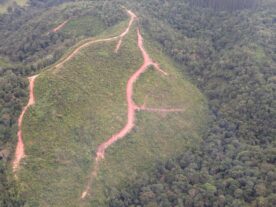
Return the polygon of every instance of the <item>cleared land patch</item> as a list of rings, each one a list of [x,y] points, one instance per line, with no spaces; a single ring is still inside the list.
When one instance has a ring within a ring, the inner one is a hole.
[[[87,36],[92,36],[101,32],[105,30],[104,24],[99,18],[95,17],[91,18],[91,16],[83,16],[76,18],[67,20],[66,23],[62,29],[61,32],[72,36],[82,36],[80,35]]]
[[[165,160],[182,152],[193,143],[200,141],[200,130],[203,125],[206,110],[204,106],[204,99],[200,93],[178,73],[176,68],[159,52],[148,45],[149,50],[156,60],[160,61],[162,68],[170,74],[167,78],[162,76],[154,70],[150,70],[140,79],[136,82],[134,93],[137,103],[143,103],[146,94],[154,93],[157,97],[149,96],[148,106],[173,106],[177,104],[187,110],[183,113],[172,114],[137,112],[136,126],[131,133],[107,150],[105,159],[100,165],[99,175],[92,186],[92,196],[84,201],[80,201],[79,197],[91,171],[91,167],[94,161],[97,146],[123,127],[126,121],[127,106],[125,100],[125,87],[128,79],[142,63],[142,57],[137,45],[137,38],[136,29],[132,28],[130,32],[125,38],[121,48],[118,53],[113,53],[117,42],[99,43],[84,49],[64,66],[58,73],[54,73],[50,70],[40,75],[37,80],[35,89],[36,105],[30,109],[25,118],[27,124],[23,124],[23,132],[25,136],[26,152],[27,156],[19,173],[24,193],[29,199],[29,205],[50,206],[101,206],[105,205],[107,194],[114,188],[120,187],[140,173],[151,169],[156,161]],[[164,93],[164,99],[157,98]],[[165,88],[170,91],[165,93]],[[145,40],[145,45],[149,44]]]

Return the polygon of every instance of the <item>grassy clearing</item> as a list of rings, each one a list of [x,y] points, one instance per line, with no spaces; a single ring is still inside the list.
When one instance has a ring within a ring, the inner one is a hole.
[[[8,7],[9,7],[16,3],[17,4],[20,6],[25,6],[27,4],[28,0],[8,0],[4,2],[5,3],[0,4],[0,14],[4,14],[3,13],[7,12]]]
[[[121,49],[118,54],[113,53],[117,42],[100,43],[87,48],[65,65],[58,73],[54,74],[52,70],[47,70],[37,79],[35,93],[37,102],[26,115],[23,126],[23,133],[25,141],[27,158],[23,161],[19,176],[21,181],[23,194],[29,199],[28,206],[105,206],[106,199],[113,190],[122,186],[141,173],[151,170],[157,161],[164,160],[177,155],[200,141],[200,136],[206,111],[204,99],[200,93],[178,73],[170,60],[165,57],[147,41],[146,45],[152,55],[170,75],[166,77],[151,69],[140,78],[135,85],[135,99],[138,103],[142,103],[146,93],[148,97],[148,105],[155,107],[165,106],[186,108],[185,113],[173,114],[159,114],[143,112],[137,112],[137,126],[129,135],[108,149],[105,160],[101,163],[99,175],[95,181],[92,188],[93,195],[85,201],[80,201],[80,195],[86,184],[94,159],[97,146],[123,127],[126,122],[127,107],[125,100],[125,93],[127,80],[139,67],[142,63],[142,58],[136,42],[137,36],[134,27],[124,41]],[[122,24],[113,31],[120,31]],[[102,35],[114,34],[109,31]]]
[[[75,37],[84,36],[93,36],[98,34],[104,31],[105,27],[104,28],[104,24],[99,18],[95,17],[91,18],[91,16],[83,16],[78,18],[69,20],[67,24],[65,26],[61,31],[63,33],[67,34],[71,36],[77,36]]]
[[[0,67],[8,67],[12,66],[12,63],[7,59],[3,57],[0,57]]]
[[[124,21],[115,27],[111,28],[107,30],[106,30],[99,35],[95,37],[88,38],[81,40],[67,51],[57,62],[51,65],[44,69],[47,70],[55,70],[55,66],[57,65],[65,59],[75,50],[82,45],[88,42],[98,39],[110,38],[111,37],[117,36],[123,32],[126,27],[128,23],[128,21]],[[92,45],[94,46],[93,43]]]

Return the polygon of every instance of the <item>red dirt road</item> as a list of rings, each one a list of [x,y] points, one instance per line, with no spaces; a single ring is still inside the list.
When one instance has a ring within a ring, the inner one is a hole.
[[[18,134],[17,132],[18,141],[16,149],[15,156],[13,163],[13,170],[15,173],[18,168],[20,163],[20,162],[25,155],[24,149],[24,145],[22,133],[22,125],[24,116],[29,107],[35,104],[34,89],[35,79],[36,79],[38,75],[34,75],[36,76],[29,77],[29,100],[27,104],[23,109],[18,119]]]
[[[105,42],[113,41],[119,39],[119,40],[115,49],[116,54],[119,50],[123,39],[128,33],[135,19],[137,18],[135,14],[132,12],[128,10],[127,11],[128,15],[130,16],[130,20],[127,27],[125,31],[120,34],[120,35],[109,38],[94,40],[92,40],[88,42],[83,44],[77,48],[63,60],[56,65],[55,68],[57,69],[61,68],[64,64],[70,60],[82,50],[82,49],[87,47],[91,45],[92,44],[98,43]]]
[[[144,62],[142,66],[131,76],[127,83],[126,93],[126,97],[128,108],[128,116],[127,122],[124,128],[105,142],[103,143],[98,147],[96,161],[98,161],[104,158],[105,150],[111,145],[120,139],[124,137],[131,131],[135,124],[135,113],[138,107],[137,106],[134,102],[133,99],[133,88],[135,83],[138,79],[142,73],[144,73],[152,64],[156,69],[161,70],[163,74],[167,74],[159,68],[155,62],[153,62],[149,55],[144,48],[143,43],[143,38],[141,34],[139,29],[137,29],[138,41],[138,46],[143,55]]]
[[[18,141],[16,149],[15,156],[12,166],[13,166],[13,171],[16,172],[20,164],[20,161],[24,158],[25,154],[25,150],[22,133],[22,124],[24,116],[29,107],[35,103],[34,90],[34,88],[35,80],[38,75],[27,78],[29,79],[29,99],[28,103],[23,109],[18,119],[18,131],[17,135],[18,137]],[[100,39],[91,41],[84,44],[75,49],[74,51],[63,60],[54,66],[57,69],[63,66],[63,64],[70,60],[76,55],[80,52],[80,50],[91,45],[92,44],[102,42],[106,42],[114,40],[120,38],[120,42],[127,35],[136,17],[135,14],[130,11],[127,11],[130,17],[130,20],[128,26],[124,32],[118,36],[113,37],[104,39]],[[68,20],[63,23],[54,29],[53,28],[53,32],[56,32],[64,26],[69,20]],[[116,47],[116,51],[117,53],[119,49],[121,45],[122,44],[117,43],[119,44]]]
[[[164,75],[168,74],[162,70],[157,63],[152,60],[147,52],[144,47],[143,42],[143,38],[141,34],[139,29],[137,29],[138,42],[137,44],[142,54],[143,58],[143,64],[137,70],[129,79],[127,83],[126,90],[127,112],[127,122],[123,128],[112,136],[106,141],[99,145],[97,149],[96,155],[95,162],[92,173],[90,174],[88,182],[85,189],[80,197],[83,199],[90,193],[92,183],[97,174],[99,168],[99,164],[102,159],[104,159],[106,150],[113,144],[119,140],[124,138],[127,134],[131,132],[135,125],[135,119],[136,111],[142,110],[152,112],[162,112],[166,113],[173,112],[181,112],[185,110],[181,109],[167,109],[147,108],[144,106],[138,107],[133,100],[133,88],[135,83],[142,74],[148,69],[152,66],[158,71]],[[13,163],[13,167],[14,173],[18,169],[20,162],[25,155],[24,150],[24,146],[22,134],[22,124],[24,116],[29,107],[35,104],[34,89],[35,80],[38,75],[29,77],[29,100],[27,105],[23,109],[18,119],[18,143],[16,148],[15,157]],[[80,50],[91,45],[91,44],[103,42],[107,42],[119,39],[115,49],[116,54],[121,46],[124,37],[129,33],[130,29],[137,17],[134,13],[129,10],[127,10],[130,20],[128,25],[125,31],[119,35],[114,37],[104,39],[92,40],[83,44],[77,48],[70,54],[64,59],[54,66],[58,69],[80,52]],[[53,32],[57,31],[63,27],[67,22],[67,21],[53,30]]]
[[[137,107],[133,100],[133,88],[135,83],[141,75],[143,73],[151,66],[155,66],[153,67],[164,75],[168,74],[162,70],[157,63],[152,60],[147,52],[144,47],[143,42],[143,38],[141,34],[139,29],[137,29],[138,42],[138,46],[142,54],[143,58],[143,63],[141,67],[130,77],[127,83],[126,94],[126,99],[128,107],[127,123],[119,132],[115,134],[105,142],[100,145],[97,149],[95,164],[88,183],[86,187],[81,196],[81,199],[83,199],[87,196],[90,191],[93,180],[97,174],[97,173],[99,167],[99,163],[103,158],[104,160],[105,152],[112,144],[123,138],[132,130],[135,125],[135,118],[136,110],[143,110],[157,112],[182,112],[182,109],[164,109],[144,108],[144,109]]]
[[[116,47],[115,52],[117,53],[122,43],[123,38],[127,35],[130,29],[132,24],[133,24],[134,20],[138,17],[132,12],[133,11],[127,10],[128,15],[132,18],[130,20],[128,26],[124,32],[119,36],[119,40]]]

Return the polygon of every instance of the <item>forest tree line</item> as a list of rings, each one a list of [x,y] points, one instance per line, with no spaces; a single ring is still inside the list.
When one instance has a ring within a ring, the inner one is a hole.
[[[259,1],[260,0],[189,0],[190,4],[194,6],[207,7],[212,8],[216,10],[222,10],[233,11],[245,9],[249,9],[256,8]]]
[[[276,191],[275,152],[275,69],[275,30],[275,7],[271,6],[261,9],[248,1],[216,1],[194,1],[193,7],[186,1],[150,0],[134,1],[118,0],[102,2],[97,0],[94,11],[73,9],[62,11],[64,18],[81,15],[99,15],[107,27],[115,24],[125,17],[119,6],[123,4],[139,13],[140,22],[144,31],[150,34],[151,38],[160,44],[165,52],[183,66],[183,73],[189,75],[209,100],[212,121],[201,145],[197,149],[185,152],[180,156],[163,163],[159,163],[151,174],[144,174],[134,182],[121,189],[110,189],[110,207],[129,206],[242,206],[246,205],[257,206],[276,206],[275,195]],[[58,60],[67,48],[73,45],[79,38],[60,33],[46,34],[53,25],[48,24],[55,18],[60,18],[57,13],[44,19],[39,19],[41,14],[66,1],[44,0],[31,0],[30,6],[25,8],[15,7],[6,14],[0,17],[0,54],[10,59],[13,64],[0,68],[0,116],[0,154],[7,145],[16,144],[16,121],[19,114],[27,100],[27,90],[28,84],[26,77],[40,70]],[[15,183],[7,177],[7,162],[0,156],[0,189],[6,189],[0,192],[0,206],[23,206],[24,202],[20,197]],[[40,61],[42,57],[50,55],[50,59]],[[205,8],[214,6],[214,11]],[[220,10],[226,10],[232,12],[220,12]],[[12,156],[8,156],[9,162]]]
[[[0,118],[0,206],[10,206],[15,207],[24,205],[24,199],[20,198],[18,187],[13,179],[9,165],[12,159],[14,147],[16,144],[17,120],[22,109],[26,103],[28,98],[28,82],[27,77],[42,70],[44,68],[54,63],[63,55],[66,50],[80,40],[95,35],[93,34],[84,34],[80,36],[69,35],[61,32],[56,33],[50,32],[55,25],[51,23],[56,19],[63,21],[71,17],[78,18],[84,16],[98,17],[102,22],[104,27],[108,27],[114,25],[125,17],[123,11],[117,13],[119,5],[114,11],[114,4],[108,3],[102,8],[102,2],[88,2],[80,7],[77,3],[73,3],[63,10],[57,9],[58,5],[68,1],[61,0],[59,1],[30,0],[28,7],[20,7],[16,5],[9,9],[8,12],[0,16]]]
[[[110,189],[109,194],[114,196],[110,199],[110,207],[142,206],[159,207],[185,206],[194,207],[220,207],[224,206],[233,207],[242,206],[271,207],[276,205],[276,171],[275,167],[276,161],[275,134],[276,112],[275,49],[275,23],[273,19],[276,8],[257,9],[253,12],[248,10],[233,13],[217,12],[198,7],[192,8],[180,1],[169,2],[160,0],[152,2],[144,2],[146,9],[143,25],[146,31],[150,31],[151,37],[159,43],[169,55],[183,66],[183,72],[191,77],[208,99],[212,120],[200,146],[196,149],[184,152],[181,156],[156,165],[156,169],[150,174],[141,175],[132,183],[120,190],[116,189]]]

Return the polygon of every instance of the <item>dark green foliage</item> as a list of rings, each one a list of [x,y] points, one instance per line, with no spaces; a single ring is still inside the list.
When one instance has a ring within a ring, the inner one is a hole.
[[[152,19],[147,18],[142,24],[173,58],[183,65],[185,73],[189,74],[209,99],[209,105],[212,112],[213,120],[201,146],[196,150],[187,152],[178,158],[158,165],[153,174],[140,176],[134,184],[129,185],[110,201],[110,206],[235,206],[276,206],[275,187],[276,173],[275,164],[276,160],[275,137],[276,110],[275,103],[275,35],[273,19],[275,8],[266,8],[262,7],[254,12],[244,11],[234,13],[218,12],[197,8],[191,9],[186,3],[174,2],[160,4],[156,1],[147,4],[148,11],[147,16],[152,15]]]
[[[27,81],[23,78],[17,75],[10,70],[5,71],[1,70],[0,73],[1,77],[0,78],[0,131],[0,146],[4,146],[3,145],[10,141],[14,138],[13,133],[13,128],[16,123],[17,119],[26,99],[27,94],[25,89],[27,88]]]
[[[97,33],[87,34],[84,37],[67,35],[61,32],[57,33],[48,32],[58,24],[53,24],[53,20],[60,19],[63,21],[70,17],[76,18],[83,16],[98,16],[103,23],[105,27],[113,25],[123,18],[123,12],[119,12],[115,17],[114,15],[116,10],[108,4],[103,9],[100,1],[84,9],[76,5],[71,8],[67,8],[60,12],[55,10],[55,6],[65,1],[30,1],[29,6],[24,8],[16,7],[9,9],[9,13],[0,16],[0,55],[10,60],[13,64],[7,65],[3,64],[0,68],[0,163],[0,207],[11,207],[23,206],[23,201],[21,201],[17,192],[17,187],[14,182],[11,175],[8,180],[7,171],[8,161],[11,161],[13,150],[9,148],[16,145],[16,132],[17,120],[20,113],[27,100],[28,92],[28,82],[26,77],[51,64],[60,58],[66,48],[70,47],[78,40],[95,35]],[[3,157],[1,153],[4,151],[10,152]]]
[[[46,11],[49,6],[44,5],[41,9],[32,4],[26,8],[18,8],[19,10],[0,16],[0,54],[7,57],[11,60],[20,63],[0,68],[0,126],[0,149],[7,141],[11,141],[15,134],[12,129],[16,123],[17,118],[24,104],[27,93],[27,82],[24,78],[51,64],[60,58],[65,48],[73,44],[80,37],[76,36],[69,36],[63,33],[55,33],[49,32],[52,27],[51,22],[61,13],[53,12],[54,16],[47,16],[39,21],[34,21],[40,18],[41,14]],[[80,16],[98,16],[104,23],[107,27],[113,25],[123,18],[122,12],[115,15],[113,8],[113,13],[108,11],[112,10],[111,4],[107,4],[103,9],[101,4],[93,4],[92,10],[89,8],[83,9],[76,6],[70,9],[66,9],[62,12],[62,16],[76,18]],[[93,34],[86,34],[86,37],[95,35],[97,31]]]
[[[254,8],[257,6],[258,0],[189,0],[191,5],[193,5],[203,7],[208,7],[212,8],[216,10],[225,10],[232,11],[239,10],[243,9]]]
[[[276,206],[275,137],[276,120],[275,103],[275,63],[276,59],[275,36],[275,0],[262,1],[248,0],[220,0],[192,1],[193,6],[185,1],[154,0],[130,1],[121,0],[115,1],[94,1],[95,9],[80,10],[75,8],[70,11],[66,10],[38,21],[33,21],[48,9],[64,1],[43,1],[31,0],[30,7],[24,9],[17,7],[9,10],[10,12],[0,17],[0,53],[13,61],[24,63],[24,67],[15,65],[12,70],[6,70],[0,71],[0,111],[1,115],[0,124],[0,151],[5,143],[15,141],[15,132],[16,120],[26,99],[27,81],[22,78],[56,61],[69,46],[73,45],[80,37],[67,35],[63,33],[46,34],[53,26],[50,22],[58,17],[62,20],[72,17],[95,15],[101,19],[106,27],[114,25],[124,17],[119,8],[120,4],[127,5],[138,13],[141,18],[140,22],[146,32],[162,46],[164,50],[179,63],[183,65],[183,72],[188,74],[208,98],[213,120],[201,146],[194,150],[186,152],[180,157],[157,165],[156,170],[149,175],[142,175],[132,184],[127,186],[118,193],[116,188],[111,194],[110,207],[129,206],[232,206]],[[6,167],[1,162],[0,169],[0,206],[19,206],[24,203],[17,196],[15,185],[6,177]],[[51,54],[51,58],[41,62],[41,58]],[[59,17],[61,12],[63,17]]]
[[[15,181],[9,181],[8,178],[6,167],[3,161],[1,159],[0,161],[0,206],[3,207],[19,207],[24,205],[24,201],[20,199],[19,194]]]
[[[29,0],[29,4],[37,9],[38,8],[47,8],[56,6],[60,4],[73,1],[74,0]]]
[[[12,179],[13,178],[8,179],[7,172],[7,159],[8,161],[11,150],[8,149],[8,143],[15,143],[16,138],[15,134],[15,129],[18,117],[26,99],[27,94],[26,91],[27,86],[27,82],[24,78],[17,75],[10,70],[6,70],[0,69],[0,206],[7,207],[16,207],[23,206],[23,202],[20,198],[17,191],[17,187]]]
[[[103,8],[102,2],[87,2],[83,5],[79,5],[76,3],[65,4],[67,5],[63,7],[57,7],[41,6],[31,3],[29,7],[23,8],[18,7],[17,9],[7,14],[0,16],[0,55],[8,58],[14,62],[27,64],[32,71],[41,69],[57,61],[68,47],[72,46],[79,40],[96,35],[99,31],[91,30],[94,32],[81,34],[80,32],[76,35],[69,33],[60,32],[54,33],[50,31],[63,21],[70,19],[74,20],[84,16],[88,16],[91,18],[98,18],[104,29],[117,23],[125,17],[119,6],[115,6],[107,3]],[[61,21],[56,22],[57,18]]]

